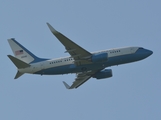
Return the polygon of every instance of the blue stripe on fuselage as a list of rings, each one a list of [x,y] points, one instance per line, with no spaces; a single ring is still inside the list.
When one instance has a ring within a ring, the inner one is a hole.
[[[105,68],[101,65],[104,63],[96,63],[94,64],[89,64],[78,66],[77,66],[74,64],[69,64],[67,65],[54,67],[42,70],[34,73],[35,74],[51,75],[62,74],[75,73],[85,71],[102,69]]]
[[[35,74],[51,75],[62,74],[75,73],[84,71],[95,70],[103,69],[107,67],[117,65],[133,62],[138,61],[144,59],[150,55],[144,53],[146,52],[146,51],[142,49],[138,49],[134,54],[130,54],[117,56],[113,57],[109,57],[107,62],[101,63],[85,64],[87,65],[76,66],[73,64],[72,64],[61,66],[45,69],[34,73]]]

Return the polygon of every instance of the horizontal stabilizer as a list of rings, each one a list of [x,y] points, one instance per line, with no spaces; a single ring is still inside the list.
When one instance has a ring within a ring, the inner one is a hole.
[[[7,56],[10,58],[10,59],[15,65],[18,69],[29,67],[30,65],[14,57],[10,55]]]
[[[17,73],[14,79],[16,79],[23,75],[25,73],[20,73],[22,72],[17,71]]]

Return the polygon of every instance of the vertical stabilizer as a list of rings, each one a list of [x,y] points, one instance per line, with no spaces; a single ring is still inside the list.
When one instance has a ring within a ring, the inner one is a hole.
[[[40,58],[37,57],[28,50],[15,40],[16,39],[10,38],[12,39],[8,39],[8,41],[12,50],[15,57],[22,61],[27,62],[25,63],[30,63],[34,61],[38,61]]]

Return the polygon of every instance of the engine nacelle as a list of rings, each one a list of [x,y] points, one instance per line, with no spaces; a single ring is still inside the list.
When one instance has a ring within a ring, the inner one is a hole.
[[[97,73],[94,77],[94,78],[98,79],[102,79],[112,77],[112,70],[110,69],[107,69],[103,70]]]
[[[98,53],[100,54],[96,54],[92,55],[92,62],[104,62],[108,60],[108,53]]]

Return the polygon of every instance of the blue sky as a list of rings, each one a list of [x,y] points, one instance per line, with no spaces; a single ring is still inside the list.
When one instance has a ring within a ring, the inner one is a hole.
[[[144,120],[161,120],[161,95],[160,66],[161,56],[160,52],[161,40],[161,6],[161,0],[110,0],[112,1],[102,0],[98,1],[94,0],[84,0],[80,1],[72,0],[65,1],[61,0],[47,0],[37,1],[29,0],[25,1],[19,0],[1,0],[0,9],[0,45],[1,63],[0,86],[0,120],[35,120],[54,119],[87,120],[91,119],[96,120],[100,119],[101,120]],[[61,81],[65,81],[70,84],[74,81],[75,76],[74,74],[54,76],[24,75],[17,80],[13,79],[16,73],[16,68],[7,57],[8,54],[14,55],[13,54],[7,41],[8,38],[14,38],[37,56],[47,58],[52,58],[68,56],[62,44],[52,35],[45,22],[48,22],[56,29],[90,52],[95,51],[119,47],[134,46],[144,47],[153,51],[153,55],[146,59],[138,62],[124,65],[110,67],[113,71],[113,77],[108,79],[101,80],[91,79],[79,88],[74,90],[66,90]]]

